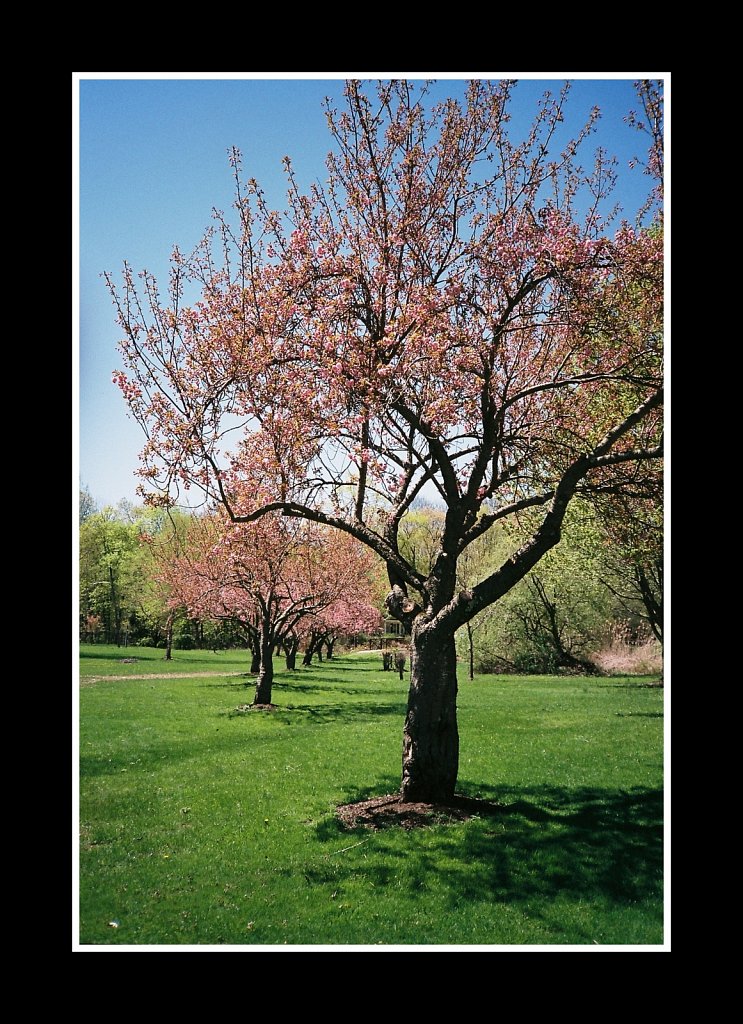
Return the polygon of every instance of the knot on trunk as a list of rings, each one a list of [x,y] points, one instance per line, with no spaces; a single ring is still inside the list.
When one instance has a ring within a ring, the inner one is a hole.
[[[399,620],[406,628],[411,633],[413,621],[423,610],[420,606],[410,599],[400,586],[396,584],[386,598],[385,603],[387,609],[391,615]]]

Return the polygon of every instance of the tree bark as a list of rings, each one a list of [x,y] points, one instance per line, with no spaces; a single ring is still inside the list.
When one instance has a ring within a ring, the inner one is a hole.
[[[433,630],[425,625],[420,628],[414,625],[411,646],[410,685],[403,741],[401,797],[404,801],[447,802],[454,794],[458,775],[459,743],[456,710],[457,687],[455,642],[453,633]]]
[[[663,563],[660,559],[655,562],[655,573],[651,574],[647,573],[642,565],[637,566],[635,575],[638,589],[640,593],[648,621],[657,640],[663,644]]]
[[[299,639],[294,636],[289,636],[284,641],[284,649],[286,661],[286,666],[287,670],[296,671],[296,658],[299,647]]]
[[[260,664],[258,676],[256,680],[256,688],[253,704],[271,704],[271,698],[274,673],[273,664],[273,640],[266,634],[262,633],[260,640]]]
[[[302,663],[305,667],[311,665],[314,654],[317,653],[320,661],[322,661],[321,653],[318,649],[318,634],[313,630],[310,635],[303,659]]]
[[[248,643],[251,654],[251,661],[249,671],[251,675],[257,674],[260,669],[261,654],[260,639],[260,632],[253,624],[246,630]]]
[[[473,633],[471,624],[471,620],[468,620],[466,624],[466,628],[468,640],[469,656],[469,680],[474,681],[474,652]]]
[[[168,616],[166,626],[166,644],[164,660],[172,660],[172,650],[173,630],[174,614],[172,611]]]

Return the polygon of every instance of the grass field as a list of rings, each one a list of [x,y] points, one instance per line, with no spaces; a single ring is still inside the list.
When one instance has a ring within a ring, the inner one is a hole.
[[[344,831],[333,814],[336,804],[391,792],[399,787],[402,728],[408,682],[382,671],[378,655],[349,655],[290,674],[279,670],[274,693],[277,713],[234,713],[253,696],[238,674],[248,667],[245,652],[177,652],[168,664],[160,651],[93,646],[81,648],[80,733],[80,944],[163,945],[654,945],[663,943],[663,691],[635,678],[480,677],[459,682],[461,748],[459,792],[504,804],[499,815],[411,830]],[[165,679],[109,678],[148,673],[165,674]]]
[[[111,645],[83,645],[81,649],[80,672],[82,681],[100,676],[150,674],[178,675],[200,673],[232,674],[247,673],[250,666],[250,653],[243,650],[227,650],[214,652],[210,650],[174,650],[170,661],[165,661],[163,649],[131,647],[124,648]]]

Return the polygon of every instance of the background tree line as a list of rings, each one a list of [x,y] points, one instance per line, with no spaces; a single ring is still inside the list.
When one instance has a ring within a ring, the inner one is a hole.
[[[661,670],[663,631],[663,529],[661,504],[656,496],[628,493],[574,503],[567,514],[562,540],[508,595],[464,625],[457,634],[457,658],[467,664],[470,679],[477,673],[540,673],[653,672]],[[533,528],[533,517],[528,512],[505,522],[500,530],[487,533],[469,548],[459,565],[459,585],[466,588],[485,571],[509,558]],[[400,528],[401,546],[410,562],[422,573],[428,573],[444,528],[445,510],[424,504],[408,513]]]
[[[516,588],[459,630],[456,651],[472,677],[479,672],[533,673],[659,670],[663,623],[663,548],[662,521],[658,501],[622,496],[595,502],[576,502],[569,512],[562,540]],[[254,671],[258,671],[256,616],[236,596],[195,585],[194,573],[185,571],[197,559],[204,535],[193,531],[193,516],[122,503],[99,510],[87,489],[80,492],[80,636],[81,642],[167,647],[169,639],[177,649],[243,647],[254,650]],[[324,646],[331,651],[339,635],[353,633],[356,623],[375,633],[368,605],[383,606],[384,567],[380,560],[373,571],[363,613],[346,604],[333,617],[315,618],[306,635],[305,661]],[[407,514],[400,526],[401,547],[411,564],[426,574],[438,548],[445,517],[444,510],[421,502]],[[522,541],[532,524],[526,514],[485,535],[469,549],[460,566],[460,586],[467,586],[484,570],[503,561]],[[276,643],[285,638],[293,666],[300,638],[276,619]],[[181,527],[179,558],[173,556],[173,531]],[[167,586],[163,577],[163,555],[169,568]],[[186,592],[197,594],[189,603]]]

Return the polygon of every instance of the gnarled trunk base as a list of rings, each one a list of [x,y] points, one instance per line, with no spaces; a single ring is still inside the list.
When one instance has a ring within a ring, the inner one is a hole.
[[[409,802],[445,802],[454,796],[458,773],[459,743],[456,713],[457,684],[455,643],[453,635],[442,636],[414,628],[411,647],[410,684],[403,742],[401,798]]]
[[[268,673],[262,670],[256,681],[256,689],[253,704],[270,704],[272,695],[273,672]]]

